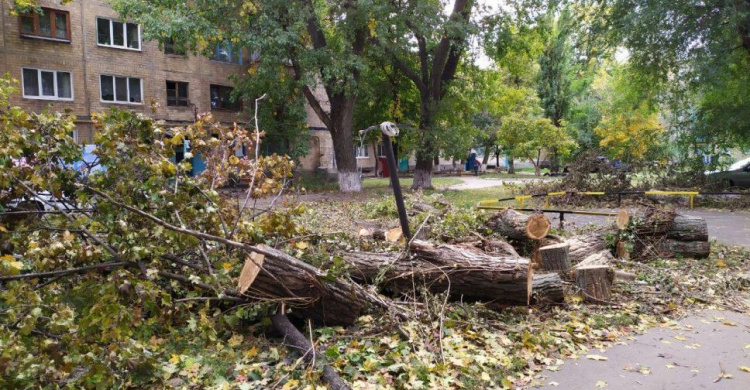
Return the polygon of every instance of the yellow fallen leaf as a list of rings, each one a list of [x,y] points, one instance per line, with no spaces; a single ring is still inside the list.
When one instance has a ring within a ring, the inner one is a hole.
[[[595,386],[598,388],[606,388],[607,386],[607,382],[603,381],[599,380],[601,381],[597,381]]]
[[[685,337],[677,335],[678,336],[674,336],[674,339],[681,341],[686,341],[687,339]]]
[[[750,367],[746,366],[739,366],[739,369],[742,371],[746,372],[750,372]]]
[[[731,326],[737,326],[737,323],[730,321],[726,320],[722,322],[724,325]]]
[[[485,381],[490,381],[491,377],[490,376],[487,372],[482,372],[481,377],[482,380]]]
[[[667,340],[662,340],[660,341],[664,344],[671,344],[671,342]]]
[[[292,379],[285,383],[283,387],[282,386],[282,390],[290,390],[295,389],[298,387],[299,383],[299,381],[295,379]]]
[[[725,261],[723,260],[717,260],[716,264],[718,268],[719,267],[726,267],[727,265]]]
[[[666,368],[670,369],[674,369],[675,367],[674,365],[670,364],[666,364]]]
[[[591,360],[602,361],[607,361],[608,359],[609,358],[599,355],[586,355],[586,358]]]
[[[176,354],[172,354],[171,358],[169,360],[170,363],[177,364],[180,362],[180,356]]]
[[[253,346],[252,348],[245,353],[246,357],[254,357],[258,355],[258,348],[257,346]]]
[[[554,381],[548,383],[549,386],[553,386],[555,387],[559,386],[559,383]]]
[[[300,241],[302,242],[297,242],[295,245],[297,248],[303,250],[308,248],[309,244],[306,242],[304,241]]]

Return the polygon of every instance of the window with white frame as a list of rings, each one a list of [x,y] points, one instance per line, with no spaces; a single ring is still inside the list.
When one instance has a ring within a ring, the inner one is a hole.
[[[386,156],[385,152],[385,148],[383,144],[384,143],[378,143],[376,152],[377,156],[382,157]]]
[[[138,104],[142,103],[142,80],[139,78],[118,76],[106,75],[100,75],[100,91],[101,101],[105,102]]]
[[[28,68],[22,68],[23,90],[23,94],[24,98],[54,100],[73,100],[73,90],[71,73],[59,71]]]
[[[369,147],[367,146],[361,146],[363,147],[358,146],[357,148],[356,146],[356,158],[369,158]]]
[[[103,18],[97,18],[97,41],[99,45],[134,50],[141,50],[140,26],[137,24],[124,22]]]

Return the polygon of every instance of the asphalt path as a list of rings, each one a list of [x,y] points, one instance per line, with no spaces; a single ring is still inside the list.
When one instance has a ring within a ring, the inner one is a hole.
[[[750,387],[750,364],[750,318],[747,314],[711,310],[695,314],[661,328],[656,328],[605,351],[593,350],[583,354],[577,359],[567,359],[558,372],[544,371],[544,389],[633,389],[654,390],[658,389],[675,390],[709,389],[716,390],[746,390]],[[594,355],[598,360],[586,359],[587,355]]]

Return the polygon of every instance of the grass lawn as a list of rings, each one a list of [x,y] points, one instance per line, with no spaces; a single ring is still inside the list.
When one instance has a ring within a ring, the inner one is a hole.
[[[363,187],[367,188],[388,187],[390,183],[390,178],[365,178],[363,181]],[[464,183],[459,179],[455,178],[451,178],[433,177],[432,182],[433,186],[437,188],[445,188],[449,186]],[[400,182],[403,189],[411,186],[413,182],[413,178],[400,178]]]

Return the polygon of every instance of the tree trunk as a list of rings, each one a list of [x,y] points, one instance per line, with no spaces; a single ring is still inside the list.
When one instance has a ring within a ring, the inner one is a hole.
[[[508,158],[508,174],[515,174],[514,160],[512,158]]]
[[[378,305],[383,303],[382,299],[359,285],[339,279],[329,279],[326,273],[297,259],[282,252],[264,245],[259,246],[265,253],[265,259],[261,270],[245,295],[262,299],[287,298],[290,306],[295,308],[294,313],[327,324],[352,324],[359,316],[362,309],[367,305]]]
[[[341,192],[360,192],[362,188],[358,170],[354,147],[353,126],[353,121],[355,97],[336,93],[331,101],[331,119],[333,126],[331,132],[338,175],[339,188]]]
[[[710,243],[707,241],[681,241],[670,239],[661,239],[652,242],[651,246],[658,255],[664,257],[675,257],[679,256],[687,258],[693,258],[698,259],[707,258],[710,253]]]
[[[421,153],[417,153],[417,159],[413,179],[413,183],[411,187],[412,190],[421,189],[434,189],[431,182],[432,176],[433,162],[431,157],[422,155]]]
[[[614,229],[603,229],[586,234],[574,236],[565,241],[570,245],[569,256],[572,264],[575,264],[579,263],[591,255],[608,249],[606,239],[607,235],[616,233]]]
[[[528,240],[529,238],[527,234],[527,225],[529,220],[534,214],[529,215],[510,209],[505,209],[493,215],[487,220],[486,225],[489,229],[505,237],[516,240]]]
[[[328,384],[330,389],[337,390],[348,390],[350,388],[332,368],[323,361],[325,357],[317,352],[306,336],[305,336],[293,325],[285,315],[281,314],[276,314],[271,317],[271,322],[274,327],[283,336],[283,344],[289,348],[298,352],[306,362],[324,366],[323,367],[322,379]]]
[[[353,278],[367,282],[382,278],[384,287],[396,293],[402,292],[411,293],[415,287],[419,288],[424,285],[432,292],[439,293],[450,290],[451,298],[472,301],[489,301],[502,304],[525,305],[526,299],[528,259],[512,256],[493,256],[469,245],[435,245],[425,241],[415,240],[410,246],[416,258],[412,259],[401,259],[394,253],[372,253],[360,252],[343,254],[344,260],[354,267],[351,274]],[[533,287],[536,301],[560,302],[564,299],[561,278],[556,274],[534,276]]]
[[[614,272],[610,267],[601,265],[593,265],[579,268],[576,269],[575,274],[576,283],[581,290],[585,301],[589,302],[600,303],[609,301],[611,297],[611,289],[614,279]]]
[[[569,243],[561,243],[552,245],[544,246],[539,249],[542,270],[549,272],[555,272],[559,274],[563,280],[567,280],[571,269],[570,260],[568,256],[569,252]]]
[[[707,223],[703,218],[681,215],[677,215],[674,220],[670,229],[666,234],[667,238],[683,241],[708,241],[708,234]]]

